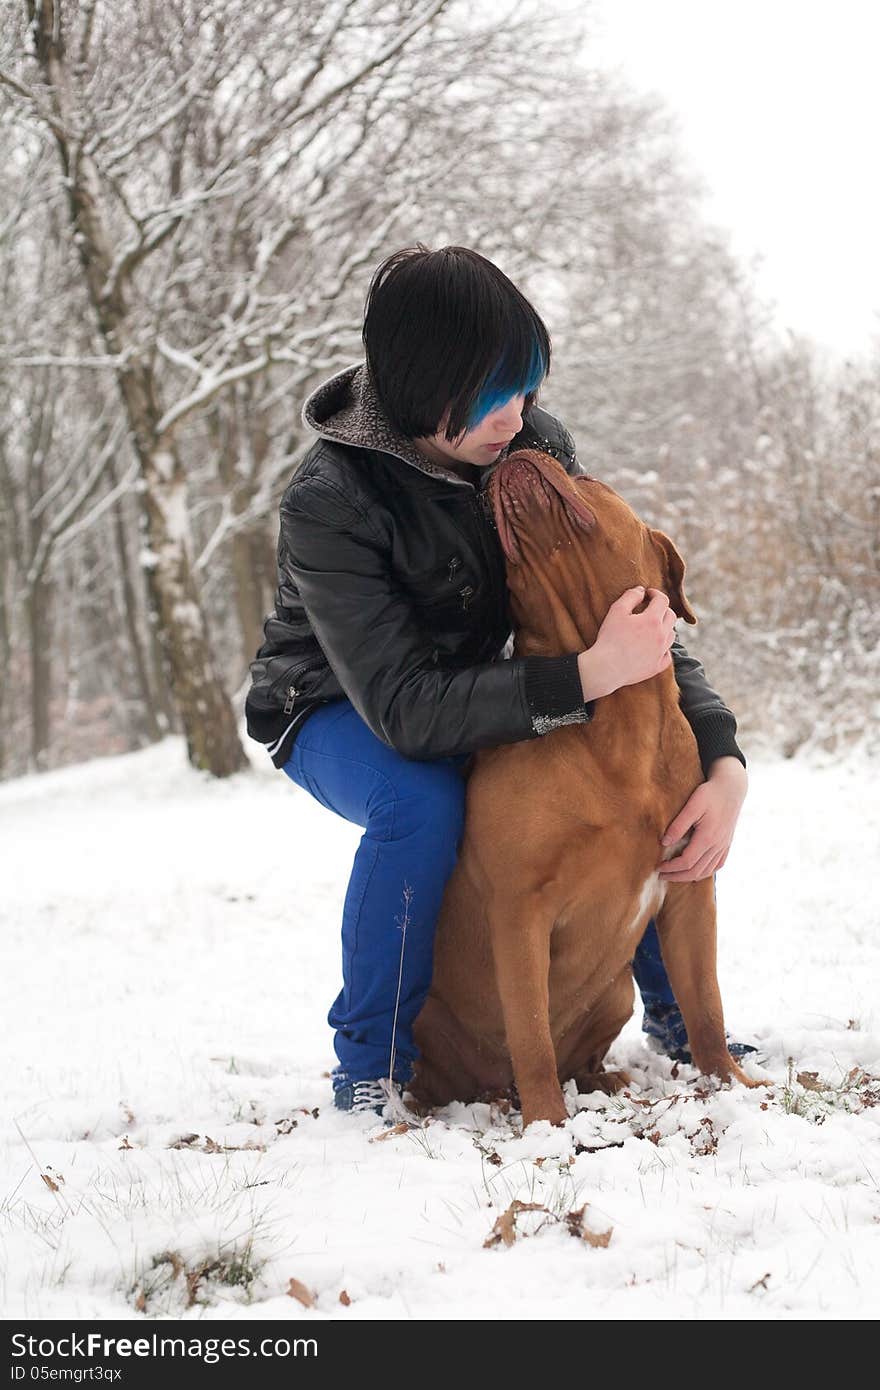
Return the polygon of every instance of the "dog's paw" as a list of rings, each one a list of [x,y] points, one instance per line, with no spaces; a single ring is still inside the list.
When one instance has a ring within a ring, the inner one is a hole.
[[[711,1074],[718,1078],[724,1083],[737,1084],[749,1089],[771,1085],[770,1079],[753,1078],[747,1075],[743,1069],[733,1057],[728,1057],[725,1063],[713,1068]]]
[[[597,1091],[609,1095],[616,1094],[632,1084],[632,1079],[629,1073],[621,1070],[607,1071],[603,1069],[597,1072],[580,1074],[574,1078],[578,1093],[584,1094]]]

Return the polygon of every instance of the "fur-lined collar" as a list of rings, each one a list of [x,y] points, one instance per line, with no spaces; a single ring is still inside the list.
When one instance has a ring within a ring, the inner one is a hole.
[[[366,361],[345,368],[321,384],[309,394],[304,404],[301,416],[303,423],[323,437],[349,445],[389,453],[427,474],[467,486],[471,485],[452,471],[431,461],[417,450],[411,440],[399,433],[389,420],[379,400]],[[508,444],[491,466],[480,471],[480,491],[484,490],[489,475],[500,460],[506,457],[510,449]]]

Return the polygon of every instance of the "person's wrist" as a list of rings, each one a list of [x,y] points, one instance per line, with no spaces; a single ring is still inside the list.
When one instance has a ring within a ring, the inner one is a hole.
[[[594,646],[578,653],[578,666],[584,701],[588,702],[611,693],[615,688],[600,651]]]
[[[708,770],[708,780],[721,782],[740,787],[744,796],[748,784],[748,775],[745,768],[739,759],[731,755],[723,755],[713,760]]]

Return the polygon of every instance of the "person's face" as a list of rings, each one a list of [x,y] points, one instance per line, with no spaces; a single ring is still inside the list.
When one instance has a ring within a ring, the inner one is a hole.
[[[423,446],[427,445],[434,456],[485,467],[494,464],[503,448],[522,428],[522,411],[525,400],[525,395],[517,395],[496,406],[472,429],[464,432],[452,441],[447,440],[443,432],[448,416],[444,415],[437,433],[416,442]]]

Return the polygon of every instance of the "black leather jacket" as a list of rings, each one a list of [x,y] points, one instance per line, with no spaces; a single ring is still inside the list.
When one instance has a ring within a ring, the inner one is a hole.
[[[501,659],[511,633],[504,562],[485,488],[491,469],[481,469],[476,485],[426,459],[389,423],[373,390],[366,364],[355,364],[321,384],[305,401],[302,421],[320,434],[281,498],[276,609],[265,621],[263,642],[251,667],[252,683],[246,702],[247,730],[282,767],[301,724],[317,706],[345,695],[378,738],[409,758],[431,759],[540,736],[563,724],[589,722],[594,704],[584,704],[576,654]],[[735,741],[736,719],[707,681],[701,664],[676,641],[672,654],[682,708],[695,733],[704,770],[719,756],[731,754],[746,762]],[[501,458],[520,447],[537,447],[557,457],[570,474],[581,473],[572,438],[561,421],[536,405]]]

